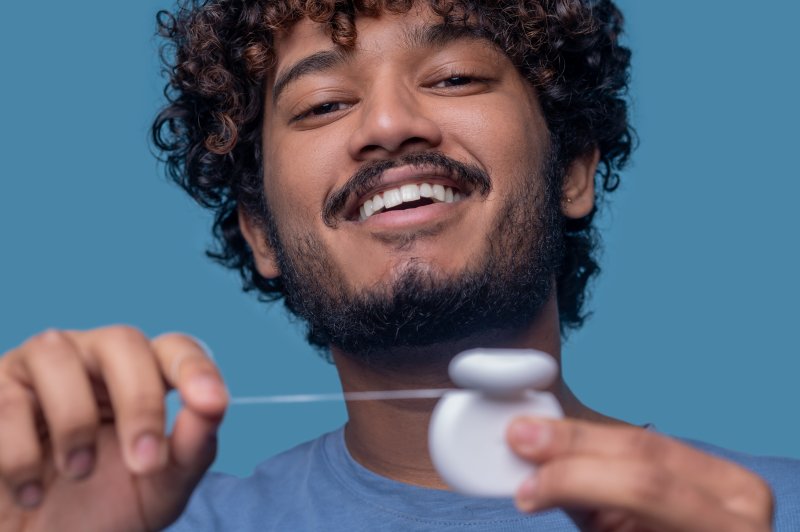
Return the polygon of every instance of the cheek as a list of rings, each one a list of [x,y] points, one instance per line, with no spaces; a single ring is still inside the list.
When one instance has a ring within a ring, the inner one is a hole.
[[[538,174],[548,150],[549,142],[549,134],[534,97],[529,100],[523,93],[505,93],[488,96],[479,104],[472,104],[464,107],[446,118],[451,139],[454,144],[462,146],[468,151],[471,157],[487,170],[493,179],[493,194],[505,195],[505,191],[509,190],[508,181],[523,178]],[[521,100],[532,101],[527,105],[520,106]]]
[[[306,233],[319,230],[318,225],[322,226],[321,210],[326,197],[335,183],[336,170],[341,167],[341,161],[337,162],[336,154],[341,152],[341,148],[315,138],[310,134],[270,138],[264,149],[265,157],[264,185],[270,207],[282,231],[285,226],[293,232],[299,231]]]

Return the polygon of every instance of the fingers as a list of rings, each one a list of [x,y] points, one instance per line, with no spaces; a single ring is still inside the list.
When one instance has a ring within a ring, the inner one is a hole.
[[[18,504],[26,508],[32,508],[39,504],[42,497],[41,468],[42,451],[34,420],[34,401],[29,391],[19,384],[8,379],[0,379],[0,453],[0,476]]]
[[[113,408],[115,423],[125,462],[131,471],[138,474],[151,473],[165,467],[168,457],[168,449],[165,437],[165,415],[164,396],[166,392],[160,369],[149,341],[140,331],[129,327],[117,326],[83,333],[81,340],[87,357],[91,359],[90,366],[95,366],[107,390]]]
[[[168,384],[179,391],[185,407],[178,414],[174,424],[170,447],[173,460],[181,467],[201,474],[212,463],[216,450],[216,433],[227,405],[228,395],[218,370],[203,347],[193,339],[184,335],[171,333],[163,335],[153,340],[153,345],[162,368],[165,368],[165,374]]]
[[[672,439],[635,427],[607,425],[571,420],[520,418],[509,427],[508,440],[513,450],[521,456],[540,465],[537,475],[521,489],[519,503],[526,509],[541,509],[543,505],[574,505],[587,509],[602,507],[626,510],[626,514],[641,513],[640,521],[651,518],[668,523],[682,523],[696,510],[695,503],[705,506],[710,528],[686,528],[693,530],[717,529],[744,530],[749,528],[728,528],[720,523],[732,517],[750,526],[754,523],[769,524],[772,514],[772,495],[768,486],[760,477],[738,465],[698,451]],[[672,504],[680,504],[683,510],[677,510]]]
[[[90,473],[94,462],[94,440],[98,422],[97,410],[90,388],[90,384],[75,346],[64,333],[49,331],[33,338],[8,355],[8,359],[17,363],[5,361],[6,372],[0,375],[0,428],[0,475],[16,497],[17,502],[25,507],[35,507],[43,496],[41,476],[43,468],[44,451],[37,425],[40,419],[49,437],[47,452],[53,451],[59,469],[65,476],[75,479],[82,478]],[[77,386],[63,386],[64,382],[76,382]]]
[[[593,456],[574,456],[542,465],[535,476],[524,483],[519,492],[516,501],[518,507],[524,511],[535,511],[556,506],[571,508],[597,508],[615,511],[622,510],[638,518],[638,522],[659,530],[716,531],[720,530],[739,531],[758,530],[755,522],[733,513],[713,510],[719,507],[719,499],[694,484],[686,483],[680,478],[663,469],[653,468],[642,462]],[[621,519],[617,512],[616,519]]]
[[[94,463],[94,444],[101,410],[114,420],[127,467],[134,473],[147,474],[163,468],[169,457],[169,446],[164,433],[165,417],[164,398],[166,387],[177,387],[187,407],[211,422],[205,429],[213,434],[221,419],[227,403],[227,395],[218,371],[201,346],[188,336],[176,334],[163,335],[152,342],[136,329],[124,326],[113,326],[84,332],[72,331],[49,331],[38,335],[5,356],[0,377],[5,376],[9,384],[4,392],[5,420],[0,411],[0,440],[16,438],[2,447],[14,450],[15,476],[33,476],[42,453],[34,421],[39,410],[52,445],[55,461],[60,473],[70,478],[82,478],[90,473]],[[197,426],[203,423],[184,423],[179,426]]]
[[[77,479],[83,478],[91,472],[94,462],[95,448],[94,444],[99,420],[98,408],[91,390],[91,384],[75,345],[66,334],[55,331],[49,331],[22,345],[23,362],[44,417],[57,466],[60,472],[68,478]],[[71,382],[70,386],[63,385]]]
[[[573,420],[546,420],[526,418],[512,425],[509,430],[509,444],[523,457],[535,462],[545,461],[558,457],[577,455],[600,455],[610,458],[623,458],[655,463],[684,477],[693,478],[707,490],[714,493],[720,493],[723,500],[736,496],[744,489],[748,489],[759,478],[749,471],[735,464],[701,452],[663,436],[638,427],[605,425]]]
[[[174,462],[180,468],[190,472],[197,473],[197,478],[191,481],[199,480],[199,477],[213,461],[217,451],[217,439],[216,435],[220,419],[211,419],[200,415],[187,408],[179,412],[174,424],[170,447]]]
[[[221,417],[227,405],[228,396],[220,373],[203,346],[195,340],[185,335],[174,333],[160,335],[151,342],[168,385],[178,390],[185,405],[198,413],[206,415],[211,418]]]
[[[227,394],[219,373],[200,343],[187,336],[176,334],[163,335],[152,342],[136,329],[123,325],[87,331],[46,331],[0,357],[0,480],[9,490],[0,489],[0,505],[16,504],[32,510],[48,496],[43,478],[51,479],[53,473],[74,480],[82,480],[98,468],[129,471],[141,477],[137,482],[176,487],[194,486],[212,461],[216,451],[216,433],[227,404]],[[170,387],[178,388],[185,407],[178,414],[171,439],[165,436],[165,392]],[[113,456],[114,464],[98,462],[100,456]]]

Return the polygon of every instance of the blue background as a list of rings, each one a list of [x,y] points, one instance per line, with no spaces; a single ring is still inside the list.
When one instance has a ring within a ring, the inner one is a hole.
[[[796,29],[800,2],[773,0],[757,3],[727,0],[651,2],[621,1],[628,19],[628,43],[634,48],[633,115],[642,143],[600,223],[605,235],[604,272],[593,293],[594,318],[565,345],[565,374],[582,400],[604,413],[638,423],[653,422],[664,431],[750,452],[800,457],[797,321],[800,292],[796,206],[800,191],[797,150],[800,116]],[[153,14],[167,2],[50,1],[6,3],[0,18],[2,188],[0,192],[0,350],[7,350],[45,327],[87,328],[112,323],[130,323],[153,335],[174,329],[194,334],[212,346],[233,395],[336,391],[336,372],[305,345],[298,326],[289,324],[281,306],[267,307],[240,292],[237,278],[204,258],[203,251],[210,240],[210,218],[166,180],[147,147],[147,128],[161,102]],[[341,404],[232,407],[224,424],[217,468],[242,474],[263,458],[341,424],[345,413]]]

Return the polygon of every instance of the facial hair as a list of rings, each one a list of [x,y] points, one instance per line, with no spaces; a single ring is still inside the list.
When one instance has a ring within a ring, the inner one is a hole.
[[[563,236],[560,209],[560,167],[552,156],[547,156],[542,167],[514,180],[517,185],[507,197],[494,225],[487,233],[487,245],[483,256],[474,258],[458,275],[445,275],[419,260],[410,259],[395,278],[381,286],[352,291],[322,242],[311,233],[299,235],[279,235],[276,224],[268,210],[264,213],[265,229],[277,260],[285,293],[284,302],[289,311],[305,323],[308,341],[326,353],[333,345],[355,360],[375,368],[395,369],[407,363],[415,363],[425,348],[495,331],[518,330],[531,322],[549,299],[563,254]],[[473,173],[474,169],[448,158],[448,165],[460,165]]]

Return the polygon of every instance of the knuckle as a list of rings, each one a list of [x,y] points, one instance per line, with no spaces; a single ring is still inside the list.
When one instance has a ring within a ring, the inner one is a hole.
[[[637,456],[647,461],[659,461],[664,457],[667,451],[664,438],[642,429],[629,429],[629,446],[631,451]]]
[[[167,351],[183,354],[181,356],[194,355],[190,358],[209,361],[213,360],[207,347],[198,339],[188,335],[180,333],[166,333],[159,336],[155,341]]]
[[[145,335],[137,328],[127,325],[113,325],[103,329],[102,334],[104,341],[124,345],[135,345],[147,341]]]
[[[747,479],[743,486],[728,502],[728,506],[734,509],[753,515],[762,520],[771,520],[774,510],[775,501],[771,487],[763,478],[753,473],[748,471],[747,475]]]
[[[171,346],[178,345],[195,345],[191,337],[185,334],[176,332],[170,332],[159,335],[156,339],[158,341]]]
[[[29,350],[30,356],[38,356],[42,354],[55,353],[62,353],[66,350],[71,349],[72,345],[67,335],[62,331],[55,329],[48,329],[30,339],[27,343]]]

